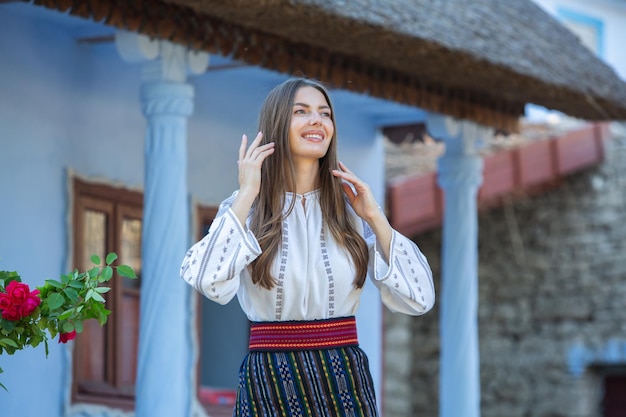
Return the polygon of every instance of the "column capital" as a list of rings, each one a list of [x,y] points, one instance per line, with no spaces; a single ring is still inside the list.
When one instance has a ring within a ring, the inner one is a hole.
[[[209,53],[191,50],[183,46],[168,41],[149,38],[148,36],[134,32],[118,30],[115,35],[115,41],[118,53],[126,62],[143,62],[143,76],[145,81],[162,81],[185,82],[187,75],[203,74],[209,64]]]
[[[445,142],[446,146],[446,154],[472,155],[477,154],[480,149],[484,146],[485,140],[493,134],[493,129],[470,121],[453,118],[442,114],[429,112],[426,119],[427,128],[430,135],[437,139]]]

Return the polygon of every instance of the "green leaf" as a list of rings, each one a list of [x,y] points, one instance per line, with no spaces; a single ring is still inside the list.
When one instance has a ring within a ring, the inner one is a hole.
[[[44,330],[46,329],[48,325],[48,321],[47,318],[43,317],[37,322],[37,325],[40,330]]]
[[[71,280],[68,285],[73,288],[77,289],[81,289],[85,286],[84,285],[82,282],[74,280]]]
[[[16,323],[16,322],[3,319],[0,319],[0,326],[1,326],[3,330],[7,332],[7,334],[13,331],[17,324]]]
[[[106,263],[107,265],[111,265],[118,257],[116,253],[112,252],[106,256]]]
[[[113,275],[113,270],[111,266],[107,266],[103,268],[102,273],[102,277],[104,281],[107,281],[111,279]]]
[[[95,255],[91,255],[90,259],[92,263],[96,265],[100,265],[101,261],[100,257],[99,256],[94,254]]]
[[[109,292],[111,288],[109,287],[98,287],[94,289],[96,292],[101,294]]]
[[[53,287],[58,288],[60,289],[64,287],[63,283],[60,282],[55,280],[49,279],[45,280],[45,283],[48,284]]]
[[[72,275],[64,274],[66,275],[62,275],[61,278],[62,283],[66,285],[69,283],[71,276]]]
[[[29,343],[32,347],[36,347],[43,341],[43,337],[42,337],[38,335],[32,337]]]
[[[83,331],[83,322],[81,321],[77,321],[74,323],[75,329],[77,332],[78,333],[82,333]]]
[[[75,310],[74,308],[70,308],[59,315],[58,318],[60,320],[66,320],[72,316],[75,312]]]
[[[111,312],[111,311],[106,309],[102,309],[100,312],[98,319],[99,322],[102,327],[107,321],[107,317]]]
[[[94,278],[97,276],[98,276],[100,269],[99,267],[93,267],[88,271],[88,275],[90,279]]]
[[[87,293],[85,297],[85,301],[88,301],[93,297],[94,291],[93,289],[89,289],[87,292]]]
[[[92,292],[91,298],[98,302],[103,303],[105,302],[105,300],[98,292],[94,291],[95,292]]]
[[[64,298],[61,294],[57,293],[51,293],[46,299],[48,305],[50,310],[53,310],[58,308],[62,306],[64,302]]]
[[[71,322],[68,321],[63,324],[62,328],[65,333],[69,333],[73,331],[74,331],[75,327],[74,326]]]
[[[133,279],[137,278],[134,269],[127,265],[118,265],[117,270],[118,274],[124,277],[130,278]]]
[[[18,347],[17,343],[13,340],[8,338],[4,338],[0,339],[0,344],[2,344],[4,346],[10,346],[15,348],[19,348]]]
[[[64,289],[64,292],[70,300],[70,301],[74,303],[78,301],[79,296],[77,291],[74,289],[69,287]]]

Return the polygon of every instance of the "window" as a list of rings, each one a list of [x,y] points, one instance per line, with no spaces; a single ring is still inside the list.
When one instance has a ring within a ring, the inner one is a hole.
[[[90,255],[96,254],[103,258],[108,252],[116,252],[119,257],[119,262],[133,267],[139,278],[135,280],[116,276],[110,281],[111,290],[105,296],[107,309],[112,311],[106,326],[102,327],[95,321],[85,322],[83,333],[76,338],[74,349],[72,396],[73,402],[91,402],[129,410],[134,408],[134,393],[136,374],[139,327],[139,307],[141,280],[141,241],[143,197],[141,193],[99,184],[94,184],[75,179],[73,183],[73,264],[82,270],[91,266]]]

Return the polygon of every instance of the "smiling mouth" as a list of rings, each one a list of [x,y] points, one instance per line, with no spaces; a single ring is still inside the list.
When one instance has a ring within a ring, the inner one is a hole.
[[[324,138],[323,135],[319,134],[306,134],[301,136],[308,141],[319,142],[323,141]]]

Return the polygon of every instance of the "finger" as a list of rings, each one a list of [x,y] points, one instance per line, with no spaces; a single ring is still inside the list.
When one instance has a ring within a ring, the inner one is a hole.
[[[255,138],[251,143],[246,154],[247,156],[251,156],[253,152],[257,149],[262,140],[263,136],[262,132],[259,132]]]
[[[260,132],[256,134],[256,136],[250,145],[250,146],[249,150],[253,150],[259,147],[259,145],[263,139],[263,133]]]
[[[253,143],[258,144],[260,143],[263,137],[263,133],[262,132],[258,132]]]
[[[270,143],[260,146],[255,149],[250,153],[249,158],[253,160],[257,160],[258,158],[269,150],[270,150],[274,151],[275,147],[275,146],[274,142],[270,142]],[[263,156],[263,160],[264,158],[266,156]]]
[[[343,171],[351,174],[354,175],[352,171],[349,169],[347,167],[343,162],[340,161],[338,162],[340,167]]]
[[[242,135],[242,139],[239,151],[239,158],[238,162],[240,162],[244,157],[246,152],[247,144],[247,137],[244,133],[244,135]]]
[[[258,162],[261,163],[269,156],[274,153],[275,148],[272,146],[260,152],[259,153],[257,157]]]
[[[357,175],[356,175],[349,169],[347,167],[343,162],[339,161],[339,166],[344,174],[343,177],[344,178],[355,184],[361,181]]]
[[[355,187],[360,186],[360,181],[355,175],[350,172],[346,172],[341,170],[333,170],[332,172],[335,176],[340,178],[350,183]]]
[[[342,181],[341,186],[346,194],[351,204],[356,196],[353,189],[350,185],[349,183],[343,182]]]

